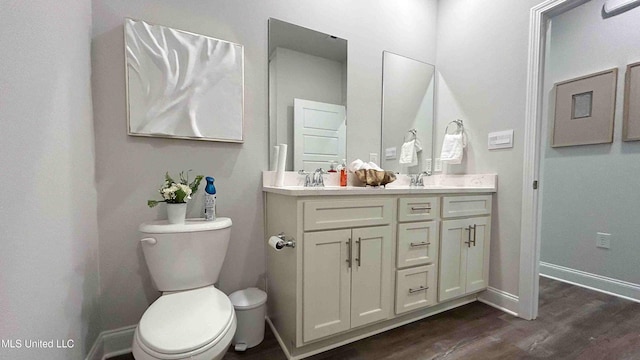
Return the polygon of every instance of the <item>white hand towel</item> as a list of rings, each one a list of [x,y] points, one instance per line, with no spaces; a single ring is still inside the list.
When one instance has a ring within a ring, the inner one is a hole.
[[[354,172],[361,169],[364,164],[364,163],[361,159],[357,159],[350,163],[350,164],[348,168],[349,171]]]
[[[440,157],[442,162],[445,162],[451,164],[461,164],[463,157],[463,148],[466,146],[463,132],[456,134],[446,134],[444,138],[441,152]]]
[[[402,145],[399,163],[408,166],[413,166],[417,165],[417,160],[416,143],[414,139],[410,141],[406,142]]]
[[[368,164],[371,169],[378,171],[383,171],[383,169],[379,167],[376,163],[372,162],[369,162]]]

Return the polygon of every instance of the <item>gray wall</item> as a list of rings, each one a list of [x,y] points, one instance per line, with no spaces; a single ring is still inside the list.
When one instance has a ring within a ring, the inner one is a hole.
[[[99,233],[103,329],[111,329],[136,323],[146,308],[159,294],[153,289],[138,243],[137,227],[141,222],[166,216],[164,206],[148,210],[146,200],[155,196],[165,171],[192,169],[195,174],[210,174],[217,178],[219,213],[232,218],[234,223],[231,242],[219,285],[226,293],[249,286],[263,286],[265,273],[261,173],[268,163],[267,136],[267,19],[272,17],[337,36],[348,40],[348,157],[367,159],[370,152],[379,152],[380,142],[382,51],[388,50],[435,64],[436,0],[369,1],[255,0],[238,1],[230,0],[176,2],[167,0],[93,0],[93,45],[92,54],[97,166]],[[124,17],[131,17],[239,43],[245,45],[245,143],[241,145],[192,141],[127,137],[122,23]],[[200,215],[202,199],[200,194],[190,205],[189,216]]]
[[[21,349],[0,348],[0,359],[78,359],[84,357],[100,330],[98,303],[98,235],[97,231],[94,147],[90,79],[91,5],[89,1],[78,0],[66,1],[63,6],[56,2],[39,0],[35,1],[2,1],[0,13],[0,131],[0,163],[2,167],[0,215],[0,340],[74,340],[73,349],[26,349],[24,342]]]
[[[469,140],[464,163],[448,167],[449,173],[498,173],[498,193],[493,205],[490,275],[489,285],[517,296],[519,283],[520,229],[522,198],[522,185],[523,133],[525,114],[529,10],[542,0],[497,0],[491,1],[447,0],[439,2],[438,17],[438,41],[436,70],[439,74],[437,88],[438,95],[435,157],[439,157],[444,130],[447,123],[458,118],[463,119]],[[489,132],[514,128],[514,148],[495,151],[487,151],[487,136]]]
[[[549,102],[553,102],[553,85],[557,82],[612,68],[619,68],[617,100],[613,143],[609,144],[556,148],[550,148],[548,139],[554,113],[548,111],[543,125],[544,133],[542,172],[542,232],[541,261],[630,282],[640,285],[640,273],[637,256],[640,252],[637,224],[640,213],[640,192],[638,186],[640,175],[640,142],[622,142],[622,125],[625,69],[627,64],[640,61],[640,7],[603,21],[600,13],[604,0],[594,0],[554,18],[551,25],[550,42],[545,72],[545,109],[549,109]],[[612,233],[611,249],[607,250],[596,248],[596,232]]]

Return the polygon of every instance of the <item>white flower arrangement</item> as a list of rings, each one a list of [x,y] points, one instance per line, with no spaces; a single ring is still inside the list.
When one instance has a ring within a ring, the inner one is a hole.
[[[191,195],[197,191],[200,183],[203,178],[203,175],[198,175],[190,184],[188,176],[190,170],[185,173],[183,170],[179,175],[180,181],[178,182],[174,181],[168,173],[165,174],[165,181],[161,188],[157,191],[162,195],[163,200],[148,200],[148,206],[152,208],[156,206],[159,202],[164,202],[173,204],[186,203],[191,199]]]

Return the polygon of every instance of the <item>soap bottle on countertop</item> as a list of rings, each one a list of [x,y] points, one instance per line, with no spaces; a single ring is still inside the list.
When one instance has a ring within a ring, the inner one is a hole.
[[[342,187],[346,187],[347,185],[347,174],[346,159],[343,159],[340,168],[340,186]]]
[[[215,178],[211,177],[206,177],[207,184],[205,188],[205,201],[204,212],[205,220],[211,221],[216,219],[216,189],[214,185]]]
[[[337,163],[335,161],[331,161],[330,166],[330,170],[329,168],[328,173],[337,173],[336,167]]]

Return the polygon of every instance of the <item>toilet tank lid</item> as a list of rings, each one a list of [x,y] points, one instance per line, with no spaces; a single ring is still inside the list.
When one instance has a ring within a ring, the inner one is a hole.
[[[230,218],[220,217],[213,220],[208,221],[202,218],[196,218],[186,219],[184,224],[169,224],[167,220],[161,220],[142,223],[139,227],[139,231],[143,233],[159,234],[162,233],[174,233],[197,232],[215,230],[227,228],[232,226],[232,222]]]
[[[247,310],[255,308],[264,304],[267,300],[267,294],[263,291],[255,287],[251,287],[243,290],[236,291],[229,295],[230,300],[236,310]]]

